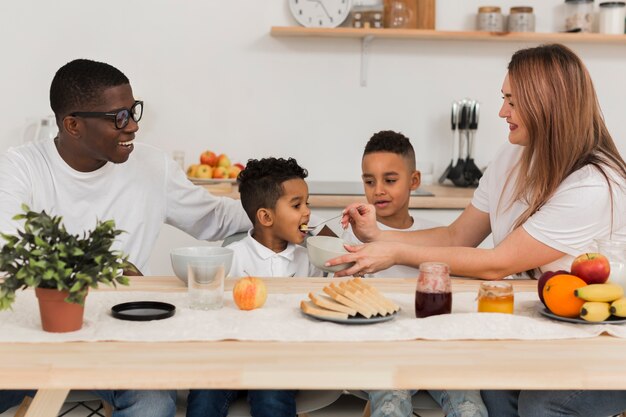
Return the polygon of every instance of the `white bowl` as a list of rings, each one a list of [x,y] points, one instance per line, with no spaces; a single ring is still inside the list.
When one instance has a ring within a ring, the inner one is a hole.
[[[312,236],[307,239],[306,243],[310,262],[318,268],[327,272],[337,272],[345,269],[353,265],[355,263],[346,263],[330,267],[323,265],[329,260],[343,255],[349,253],[343,246],[345,242],[340,238],[325,236]]]
[[[212,246],[198,246],[194,247],[186,247],[176,248],[171,251],[170,255],[172,267],[176,276],[187,284],[187,280],[188,262],[206,261],[224,264],[224,274],[228,275],[232,262],[233,254],[233,250],[228,248]]]

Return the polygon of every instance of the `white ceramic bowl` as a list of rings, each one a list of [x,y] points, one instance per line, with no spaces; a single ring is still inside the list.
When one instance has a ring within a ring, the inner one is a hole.
[[[348,252],[344,247],[344,241],[340,238],[325,236],[312,236],[307,239],[306,243],[310,262],[318,268],[327,272],[337,272],[345,269],[354,264],[352,263],[346,263],[330,267],[324,266],[325,262],[332,259],[348,253]]]
[[[210,246],[198,246],[194,247],[186,247],[176,248],[171,251],[170,255],[172,267],[176,276],[187,284],[187,278],[188,262],[207,261],[224,264],[224,272],[227,276],[231,267],[233,255],[232,249],[222,247]]]

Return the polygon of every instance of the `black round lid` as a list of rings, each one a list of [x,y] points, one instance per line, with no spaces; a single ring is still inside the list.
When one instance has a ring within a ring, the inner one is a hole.
[[[117,304],[111,308],[112,316],[118,319],[134,321],[147,321],[165,319],[173,316],[176,309],[174,305],[168,303],[153,301],[136,301]]]

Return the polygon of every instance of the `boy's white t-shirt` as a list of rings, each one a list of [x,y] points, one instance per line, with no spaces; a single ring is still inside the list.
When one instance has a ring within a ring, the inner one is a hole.
[[[277,253],[258,242],[251,236],[252,228],[246,237],[227,246],[234,251],[233,259],[230,271],[228,277],[256,276],[261,277],[314,277],[323,276],[322,271],[312,265],[309,261],[307,250],[305,247],[291,243],[289,243],[284,251]]]
[[[593,239],[626,240],[626,181],[610,169],[606,169],[607,175],[616,182],[611,182],[613,201],[612,214],[609,187],[605,178],[595,167],[588,165],[576,171],[566,178],[547,202],[521,226],[535,239],[555,249],[565,253],[563,257],[539,268],[543,272],[550,270],[569,270],[574,258],[582,253],[598,251]],[[517,200],[511,205],[516,180],[518,173],[516,168],[523,152],[523,146],[506,144],[497,154],[481,179],[471,203],[475,208],[489,214],[494,243],[497,247],[512,231],[516,220],[529,205]],[[611,217],[613,224],[611,230]]]
[[[67,231],[73,234],[80,234],[94,228],[97,220],[115,220],[116,228],[126,231],[117,237],[113,247],[129,255],[129,260],[145,274],[149,274],[147,264],[163,223],[169,224],[199,239],[218,240],[249,228],[251,224],[238,200],[224,197],[215,197],[202,187],[193,185],[175,161],[164,151],[146,144],[135,142],[133,151],[126,162],[118,164],[109,162],[93,172],[79,172],[70,167],[60,156],[53,140],[30,143],[10,149],[0,156],[0,231],[12,234],[23,224],[11,218],[21,210],[20,206],[24,203],[37,212],[44,210],[49,214],[62,217]]]
[[[366,277],[391,278],[418,277],[419,273],[418,267],[416,268],[404,265],[395,265],[385,270],[379,271],[374,274],[367,274]],[[409,228],[403,229],[398,229],[389,227],[377,221],[378,228],[385,231],[399,231],[404,232],[428,229],[441,226],[440,224],[427,220],[413,217],[413,223]],[[352,244],[360,244],[362,243],[355,235],[350,225],[349,225],[342,235],[342,239],[347,243]]]

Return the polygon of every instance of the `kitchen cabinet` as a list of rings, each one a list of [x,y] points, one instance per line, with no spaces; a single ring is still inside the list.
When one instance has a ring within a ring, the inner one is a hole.
[[[565,43],[626,44],[626,35],[616,35],[593,33],[553,33],[531,32],[491,32],[469,31],[442,31],[426,29],[380,29],[344,27],[331,29],[325,28],[315,28],[274,26],[269,33],[274,37],[289,37],[350,38],[361,39],[361,66],[360,85],[367,86],[367,70],[370,44],[375,39],[397,39],[416,40],[501,42]]]

